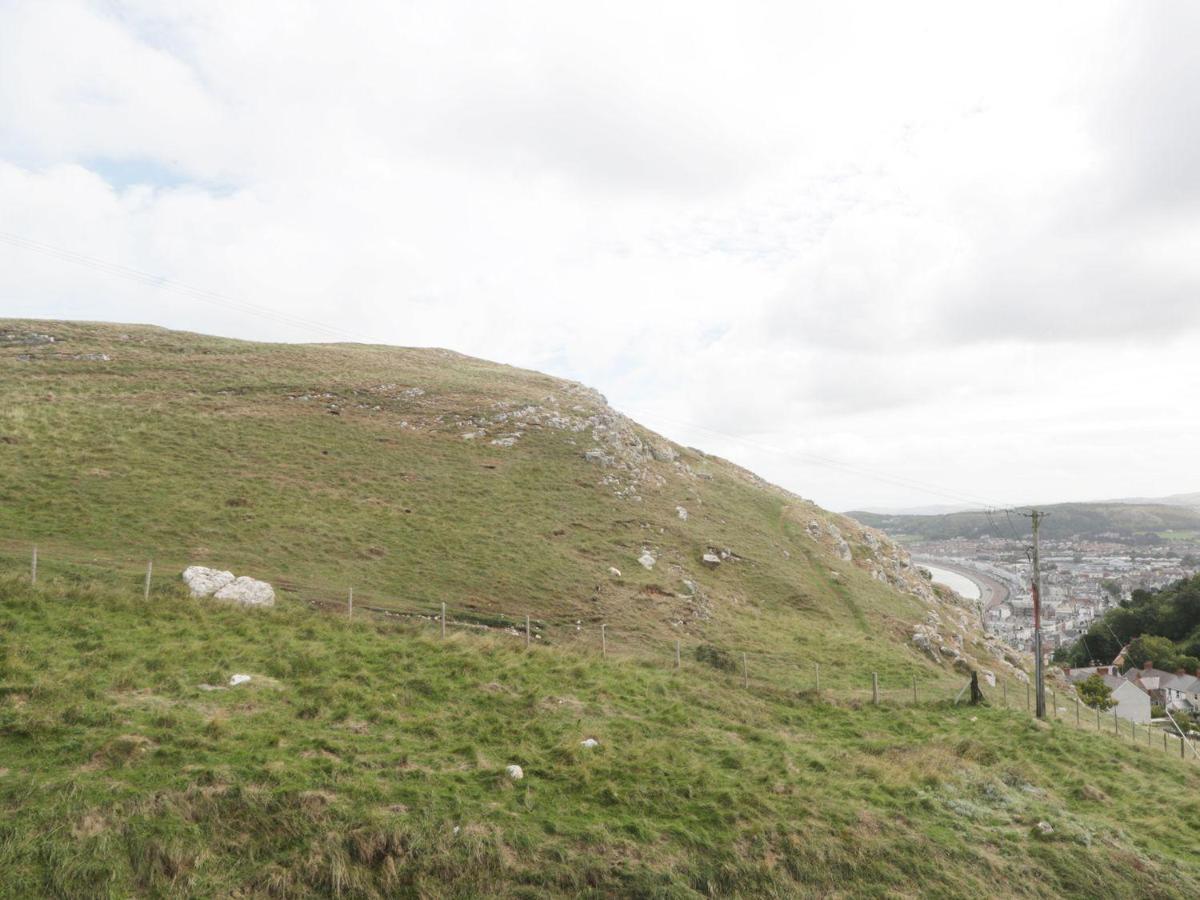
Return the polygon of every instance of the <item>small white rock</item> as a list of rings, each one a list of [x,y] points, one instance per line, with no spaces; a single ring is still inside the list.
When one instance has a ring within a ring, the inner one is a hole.
[[[598,746],[599,742],[593,738],[589,738],[581,741],[581,745],[585,748],[594,748]]]
[[[712,567],[720,566],[721,558],[716,554],[709,552],[707,552],[702,555],[702,563],[707,566]]]
[[[520,765],[511,764],[506,767],[506,773],[509,778],[514,781],[523,779],[524,775],[523,770]]]
[[[230,686],[237,686],[251,681],[251,675],[238,673],[231,676],[229,683]]]
[[[648,549],[644,549],[638,561],[642,566],[648,570],[652,570],[656,562],[656,559]]]
[[[622,578],[621,571],[615,567],[609,567],[609,573],[612,577],[617,578]]]
[[[1036,826],[1039,832],[1045,835],[1052,834],[1054,830],[1051,824],[1045,821],[1039,821]]]
[[[682,506],[677,506],[676,511],[678,518],[683,521],[688,521],[688,511]]]

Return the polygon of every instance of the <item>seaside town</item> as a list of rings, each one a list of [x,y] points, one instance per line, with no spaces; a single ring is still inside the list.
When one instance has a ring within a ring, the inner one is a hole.
[[[1047,653],[1076,640],[1106,610],[1118,604],[1134,590],[1160,588],[1200,571],[1200,541],[1193,539],[1146,544],[1100,535],[1093,537],[1041,541],[1043,646]],[[1014,648],[1030,651],[1033,645],[1032,565],[1026,540],[985,536],[977,539],[957,538],[910,545],[915,560],[951,568],[979,584],[985,608],[983,621],[990,632]]]

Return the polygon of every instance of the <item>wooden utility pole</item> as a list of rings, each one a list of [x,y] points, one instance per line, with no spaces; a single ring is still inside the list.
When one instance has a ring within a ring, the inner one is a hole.
[[[1034,509],[1029,513],[1032,523],[1033,544],[1032,549],[1032,590],[1034,625],[1035,685],[1036,709],[1036,718],[1045,719],[1045,697],[1044,668],[1041,627],[1041,589],[1039,539],[1039,530],[1041,521],[1047,514]]]

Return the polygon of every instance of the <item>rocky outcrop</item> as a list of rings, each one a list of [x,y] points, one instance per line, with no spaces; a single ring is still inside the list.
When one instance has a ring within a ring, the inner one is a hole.
[[[213,595],[214,599],[239,603],[246,606],[273,606],[275,602],[275,595],[272,587],[269,583],[244,576],[240,576],[230,583],[224,586]]]
[[[269,583],[245,576],[236,577],[232,572],[200,566],[188,566],[181,575],[193,598],[212,598],[218,600],[234,602],[248,606],[273,606],[275,601],[274,590]]]
[[[236,576],[231,572],[200,566],[189,566],[182,572],[182,577],[193,598],[203,598],[210,597],[219,590],[234,581]]]

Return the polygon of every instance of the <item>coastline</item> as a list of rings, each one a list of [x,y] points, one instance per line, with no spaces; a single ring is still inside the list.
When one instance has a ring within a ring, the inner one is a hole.
[[[1002,604],[1009,599],[1010,592],[1007,586],[994,578],[964,564],[960,561],[931,557],[914,558],[913,562],[917,565],[929,564],[953,572],[973,582],[980,591],[980,605],[985,612],[994,607]]]

